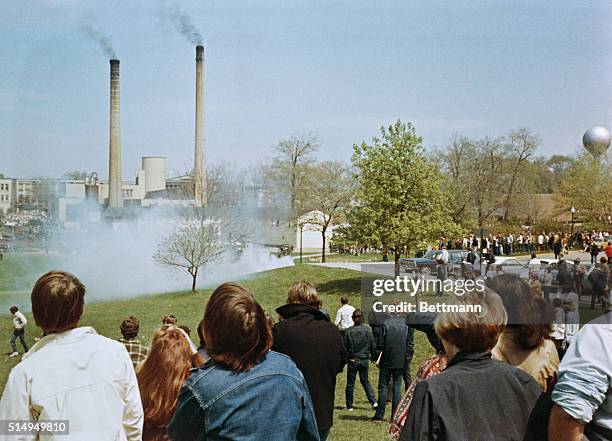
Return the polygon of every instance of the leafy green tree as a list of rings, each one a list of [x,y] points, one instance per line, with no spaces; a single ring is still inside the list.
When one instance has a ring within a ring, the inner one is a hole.
[[[605,220],[612,212],[612,166],[596,159],[587,154],[581,154],[565,171],[565,179],[560,182],[555,195],[560,204],[565,207],[575,207],[580,212],[580,217],[586,220]]]
[[[399,276],[399,260],[402,252],[407,252],[426,242],[435,240],[443,235],[452,236],[458,232],[458,227],[453,221],[445,202],[445,198],[441,189],[444,178],[437,165],[424,154],[421,137],[417,136],[412,124],[398,121],[387,128],[382,127],[380,137],[373,137],[371,144],[354,145],[352,160],[357,186],[354,206],[348,211],[348,221],[354,237],[360,237],[362,242],[374,245],[378,244],[385,250],[394,250],[395,272]]]

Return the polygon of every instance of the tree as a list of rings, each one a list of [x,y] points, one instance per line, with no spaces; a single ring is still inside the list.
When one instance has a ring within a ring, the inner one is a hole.
[[[313,211],[305,218],[300,218],[300,222],[308,224],[315,230],[320,232],[322,236],[322,262],[326,262],[326,235],[330,226],[337,222],[350,201],[353,190],[353,181],[348,168],[342,163],[333,161],[319,162],[308,169],[304,187],[307,194],[307,204]]]
[[[154,253],[153,258],[156,263],[160,265],[186,270],[192,278],[192,293],[196,288],[197,278],[203,268],[210,263],[219,259],[226,253],[242,244],[245,240],[249,233],[248,228],[244,226],[239,217],[211,217],[207,215],[205,206],[197,201],[188,217],[184,218],[172,232],[162,239]]]
[[[319,143],[317,137],[312,134],[300,136],[294,136],[288,139],[281,140],[278,144],[273,147],[274,153],[274,157],[271,164],[268,169],[268,176],[271,181],[275,183],[278,189],[282,191],[288,191],[289,205],[289,217],[291,222],[304,212],[303,187],[307,166],[313,162],[313,155],[319,147]]]
[[[191,291],[195,292],[198,273],[203,266],[214,260],[219,258],[226,251],[221,243],[217,226],[212,223],[201,223],[196,220],[191,220],[185,222],[169,235],[163,239],[155,252],[153,257],[155,262],[162,265],[186,269],[192,279]]]
[[[348,211],[348,222],[355,236],[360,237],[364,243],[380,244],[384,251],[392,249],[394,253],[395,273],[399,276],[399,259],[403,251],[408,252],[416,246],[436,239],[443,235],[451,235],[459,231],[445,205],[441,185],[444,179],[437,165],[424,155],[421,137],[417,136],[414,127],[409,123],[398,121],[387,128],[381,127],[381,137],[373,137],[371,144],[354,145],[352,160],[357,186],[354,205]]]
[[[587,154],[582,154],[576,158],[573,164],[565,170],[566,175],[559,185],[554,195],[562,207],[575,207],[580,213],[580,217],[589,220],[605,221],[612,212],[612,166],[598,160]]]
[[[72,171],[66,172],[63,176],[64,179],[79,180],[86,180],[89,174],[85,171],[74,170]]]
[[[504,212],[503,220],[507,222],[510,216],[510,212],[515,188],[519,174],[522,170],[525,164],[533,154],[541,141],[526,128],[520,128],[510,132],[507,138],[506,148],[512,165],[511,166],[510,178],[506,192]]]
[[[455,223],[470,224],[474,217],[478,227],[484,226],[487,222],[501,207],[506,188],[505,172],[504,167],[507,159],[500,139],[485,138],[477,140],[456,136],[451,142],[446,149],[437,153],[436,158],[446,173],[446,178],[443,185],[451,215]]]

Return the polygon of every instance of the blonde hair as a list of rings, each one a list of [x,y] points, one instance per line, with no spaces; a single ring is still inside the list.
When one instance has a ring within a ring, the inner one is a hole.
[[[295,282],[288,291],[287,303],[290,304],[299,303],[308,305],[320,309],[322,305],[322,302],[314,286],[306,281],[299,282]]]
[[[449,306],[455,305],[459,308],[450,308],[450,311],[439,313],[434,324],[436,333],[440,338],[449,342],[461,350],[468,352],[481,352],[490,351],[495,345],[507,322],[507,314],[501,299],[497,294],[487,288],[484,292],[471,292],[461,296],[453,296],[447,304]]]

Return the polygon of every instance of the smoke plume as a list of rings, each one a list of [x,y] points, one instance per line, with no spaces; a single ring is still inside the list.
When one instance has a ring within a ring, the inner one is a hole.
[[[83,26],[83,30],[102,50],[104,54],[107,58],[112,59],[116,58],[116,54],[113,48],[111,38],[110,36],[104,34],[99,27],[92,23],[88,23]]]
[[[177,31],[178,31],[189,40],[192,45],[201,45],[203,41],[203,38],[200,32],[194,24],[190,16],[185,12],[181,10],[180,6],[176,3],[162,2],[162,17],[170,21]]]

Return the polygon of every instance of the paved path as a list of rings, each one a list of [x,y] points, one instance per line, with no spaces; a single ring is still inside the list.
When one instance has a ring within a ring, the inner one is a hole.
[[[312,265],[324,266],[324,267],[348,269],[358,271],[366,271],[369,273],[387,276],[394,276],[394,266],[393,262],[329,262],[327,263],[313,263]],[[573,260],[579,257],[585,263],[590,263],[590,254],[577,251],[572,251],[564,257],[569,260]],[[554,259],[554,255],[551,253],[538,254],[538,258]],[[522,264],[527,264],[529,260],[529,257],[522,255],[518,259]],[[601,252],[599,256],[600,258],[603,254]],[[511,257],[509,256],[499,256],[502,257]]]

